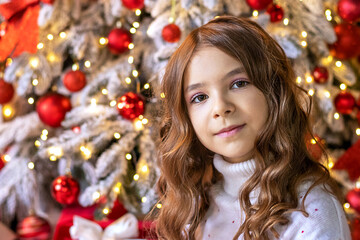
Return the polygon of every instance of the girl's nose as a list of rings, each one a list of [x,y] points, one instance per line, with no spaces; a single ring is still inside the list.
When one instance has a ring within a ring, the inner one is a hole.
[[[235,105],[229,100],[224,97],[220,97],[216,99],[215,99],[213,107],[213,117],[216,118],[221,117],[225,117],[229,115],[235,111]]]

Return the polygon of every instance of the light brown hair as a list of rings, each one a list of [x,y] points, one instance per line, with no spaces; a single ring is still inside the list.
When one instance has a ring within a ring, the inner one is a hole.
[[[336,187],[326,168],[312,158],[306,148],[305,139],[311,132],[309,125],[309,108],[304,109],[300,97],[306,94],[294,83],[295,76],[290,63],[281,47],[256,23],[245,18],[225,16],[215,19],[193,31],[189,35],[172,56],[167,66],[162,82],[162,90],[165,94],[164,105],[164,118],[161,130],[160,157],[159,163],[161,174],[158,185],[162,206],[157,219],[157,232],[160,239],[194,239],[196,229],[203,218],[209,206],[208,188],[220,179],[222,175],[215,170],[212,163],[213,153],[206,149],[197,138],[187,112],[183,89],[185,73],[192,58],[201,47],[208,46],[215,47],[242,63],[249,78],[258,89],[263,92],[269,106],[269,115],[266,124],[255,140],[256,172],[246,183],[239,196],[241,206],[246,216],[234,239],[243,234],[244,239],[268,239],[268,234],[278,235],[274,228],[275,224],[286,224],[290,221],[285,217],[285,213],[295,211],[298,205],[297,189],[302,182],[309,179],[314,182],[307,193],[315,186],[322,184],[329,186],[335,192]],[[256,204],[250,204],[249,193],[259,186],[261,190]],[[304,205],[306,194],[301,204],[301,211],[307,216]],[[187,223],[190,228],[184,230]]]

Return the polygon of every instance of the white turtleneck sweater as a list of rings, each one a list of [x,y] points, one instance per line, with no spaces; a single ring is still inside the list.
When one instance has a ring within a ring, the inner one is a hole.
[[[237,163],[228,163],[220,155],[214,155],[214,166],[224,177],[224,181],[219,182],[212,187],[210,191],[210,207],[204,219],[196,231],[196,240],[202,239],[231,240],[235,235],[245,217],[243,212],[240,208],[239,195],[244,183],[251,177],[255,170],[255,162],[253,159],[245,162]],[[288,214],[289,224],[285,226],[275,226],[275,228],[280,235],[280,240],[351,240],[350,233],[345,214],[341,205],[336,198],[318,186],[310,191],[305,201],[305,210],[309,213],[308,217],[297,211]],[[299,201],[300,203],[310,185],[305,183],[299,190]],[[250,199],[252,203],[256,202],[256,198],[259,194],[255,191],[250,194]],[[270,233],[269,235],[270,239],[275,239]],[[242,234],[239,239],[243,239]]]

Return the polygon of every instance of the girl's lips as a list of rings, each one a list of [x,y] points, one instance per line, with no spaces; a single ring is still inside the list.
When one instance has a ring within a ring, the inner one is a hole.
[[[245,125],[246,124],[242,124],[242,125],[233,126],[226,128],[223,129],[214,135],[221,137],[229,137],[234,135],[242,129]]]

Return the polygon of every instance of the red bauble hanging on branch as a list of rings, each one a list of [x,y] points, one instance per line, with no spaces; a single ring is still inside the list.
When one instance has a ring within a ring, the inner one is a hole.
[[[271,0],[246,0],[247,4],[252,8],[256,10],[262,10],[267,8],[273,1]]]
[[[162,37],[164,40],[165,41],[170,43],[174,43],[179,41],[181,36],[181,31],[179,27],[175,24],[169,24],[165,26],[162,31]]]
[[[354,181],[360,177],[360,163],[359,159],[360,153],[360,140],[356,140],[358,141],[355,143],[348,149],[346,151],[337,161],[334,166],[333,169],[340,169],[345,170],[348,172],[350,180]]]
[[[341,18],[346,21],[351,22],[356,21],[360,19],[360,0],[339,0],[338,5],[338,13]]]
[[[0,172],[1,170],[5,165],[5,163],[4,156],[2,155],[0,155]]]
[[[346,198],[347,201],[353,209],[357,211],[360,215],[360,189],[356,188],[354,188],[347,193]]]
[[[340,113],[343,114],[351,114],[356,104],[356,103],[355,99],[351,93],[343,91],[344,92],[341,92],[336,96],[334,101],[336,110]]]
[[[132,42],[132,37],[130,32],[125,29],[120,28],[116,28],[112,30],[111,31],[108,36],[108,42],[107,46],[111,53],[116,54],[120,54],[126,52],[128,49],[129,44]]]
[[[359,42],[360,36],[360,27],[346,23],[342,23],[337,25],[336,25],[334,29],[337,37],[337,41],[333,44],[329,46],[330,50],[330,53],[334,56],[340,59],[349,59],[355,57],[360,54],[360,46]]]
[[[79,195],[80,189],[78,182],[73,178],[70,176],[58,176],[52,183],[52,187],[51,192],[54,199],[61,204],[70,205],[76,203]]]
[[[82,89],[83,89],[86,84],[86,78],[85,74],[81,71],[79,70],[75,70],[77,71],[70,71],[65,74],[63,79],[63,83],[68,90],[72,92],[76,92],[81,90]]]
[[[327,68],[322,66],[316,66],[313,71],[312,74],[315,82],[321,84],[326,83],[328,80],[329,74]]]
[[[270,16],[270,21],[276,23],[274,22],[278,22],[282,20],[284,16],[284,12],[281,6],[280,6],[276,4],[272,4],[267,10],[267,12]]]
[[[38,216],[32,215],[27,217],[17,224],[17,233],[20,240],[49,240],[51,236],[51,228],[49,223],[44,219]]]
[[[132,92],[129,92],[119,98],[117,105],[118,110],[120,114],[120,115],[126,119],[132,120],[143,114],[145,110],[145,104],[142,96]]]
[[[14,88],[13,88],[12,84],[5,82],[4,80],[0,78],[0,104],[4,104],[10,102],[14,94]]]
[[[127,8],[131,10],[140,9],[142,9],[144,6],[144,0],[122,0],[123,5]]]
[[[39,99],[37,103],[36,110],[42,122],[52,127],[57,127],[61,126],[61,123],[64,119],[67,112],[71,110],[71,103],[69,99],[69,98],[57,93],[51,93],[46,95]]]

